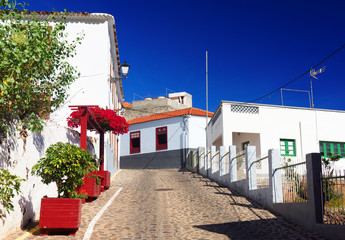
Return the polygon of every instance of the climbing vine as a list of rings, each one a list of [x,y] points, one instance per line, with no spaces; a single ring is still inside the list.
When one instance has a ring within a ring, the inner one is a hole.
[[[76,53],[76,46],[81,43],[83,36],[79,35],[71,42],[67,41],[65,12],[57,12],[47,15],[39,15],[29,12],[25,9],[25,4],[17,3],[10,0],[0,0],[0,83],[0,134],[4,135],[9,130],[11,125],[20,123],[27,126],[30,131],[41,131],[44,124],[44,116],[59,107],[65,101],[67,88],[79,75],[74,67],[68,63],[68,59],[74,57]]]

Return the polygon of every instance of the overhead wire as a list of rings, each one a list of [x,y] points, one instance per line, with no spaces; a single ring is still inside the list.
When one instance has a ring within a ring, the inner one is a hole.
[[[307,74],[313,69],[320,65],[339,52],[345,48],[345,44],[344,44],[341,46],[329,55],[323,59],[315,65],[301,74],[297,77],[285,84],[278,88],[274,90],[269,93],[262,96],[253,100],[244,103],[251,103],[255,102],[272,94],[280,90],[280,89],[285,87],[296,81],[302,77]]]

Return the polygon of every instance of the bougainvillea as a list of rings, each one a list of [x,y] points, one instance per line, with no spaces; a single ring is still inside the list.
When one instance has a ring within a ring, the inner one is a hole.
[[[128,132],[128,129],[129,125],[124,117],[116,115],[116,111],[114,110],[108,109],[104,109],[97,107],[90,107],[89,109],[90,111],[96,119],[105,132],[111,131],[115,134],[123,134]],[[68,126],[72,128],[76,128],[80,126],[81,122],[80,119],[81,115],[81,111],[77,110],[74,110],[67,119],[68,123]],[[87,128],[92,131],[96,130],[89,123],[87,127]]]

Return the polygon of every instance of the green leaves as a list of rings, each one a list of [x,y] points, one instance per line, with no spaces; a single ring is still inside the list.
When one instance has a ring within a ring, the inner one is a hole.
[[[66,26],[65,20],[56,21],[54,27],[49,26],[49,22],[36,19],[35,15],[31,16],[27,15],[23,4],[23,9],[19,13],[15,2],[6,0],[0,0],[0,20],[3,24],[0,25],[0,45],[1,49],[0,54],[0,100],[0,133],[9,130],[9,123],[18,120],[27,125],[29,130],[34,131],[39,131],[43,128],[44,120],[44,114],[51,112],[60,106],[65,101],[67,88],[78,76],[78,74],[74,67],[69,64],[66,59],[71,56],[76,54],[76,45],[80,43],[83,37],[78,35],[77,40],[75,40],[70,43],[66,41],[66,33],[63,32]],[[66,13],[59,13],[60,16]]]
[[[45,158],[40,159],[38,163],[33,166],[32,170],[32,174],[42,177],[42,183],[48,184],[52,182],[56,182],[58,189],[58,197],[71,198],[78,196],[75,191],[75,189],[83,184],[83,177],[93,171],[97,170],[92,155],[83,149],[68,143],[59,142],[52,145],[47,149]]]
[[[16,195],[15,194],[20,194],[20,186],[21,182],[25,180],[15,175],[11,175],[9,171],[4,169],[0,169],[0,202],[3,207],[5,211],[3,212],[0,208],[0,217],[2,217],[6,215],[6,211],[8,213],[13,210],[12,198]]]

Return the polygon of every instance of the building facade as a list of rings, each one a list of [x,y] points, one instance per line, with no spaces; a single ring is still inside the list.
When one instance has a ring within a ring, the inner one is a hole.
[[[108,108],[116,110],[120,112],[124,98],[123,94],[122,81],[117,81],[111,84],[110,79],[120,75],[120,64],[117,37],[114,18],[112,15],[100,13],[83,14],[71,14],[66,17],[67,23],[66,31],[70,40],[74,39],[78,34],[82,34],[84,38],[76,50],[77,52],[76,56],[68,61],[80,72],[80,77],[70,86],[66,103],[50,115],[50,120],[59,124],[59,125],[67,127],[67,123],[66,119],[71,112],[70,105],[97,105],[103,108]],[[105,169],[113,174],[119,167],[119,136],[109,133],[105,135]],[[97,141],[98,135],[89,131],[88,135]],[[50,25],[54,26],[53,21]]]
[[[235,145],[237,152],[244,150],[247,144],[256,146],[257,156],[267,154],[268,149],[275,148],[280,149],[281,156],[286,159],[289,158],[294,162],[305,161],[305,154],[313,152],[321,152],[325,157],[329,154],[338,154],[345,158],[345,112],[343,111],[316,109],[258,104],[248,104],[237,102],[222,101],[207,127],[207,146],[226,146]]]
[[[202,110],[194,108],[186,108],[186,109],[151,115],[130,120],[129,123],[131,124],[128,133],[121,136],[121,157],[120,164],[121,168],[127,168],[144,169],[149,168],[153,169],[168,168],[180,168],[184,166],[185,162],[185,158],[189,151],[197,148],[197,147],[206,145],[205,136],[206,116],[206,112]],[[213,114],[209,113],[210,118]]]

